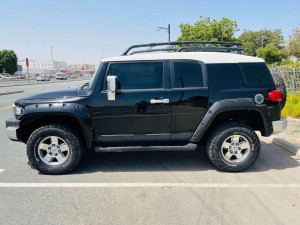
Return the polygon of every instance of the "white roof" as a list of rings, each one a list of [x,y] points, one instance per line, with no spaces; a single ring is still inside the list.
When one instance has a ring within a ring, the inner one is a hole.
[[[240,54],[227,53],[215,52],[178,52],[174,53],[156,53],[138,54],[122,56],[107,58],[102,60],[103,62],[130,61],[135,61],[156,60],[179,59],[185,59],[201,61],[207,64],[216,63],[229,63],[252,62],[264,62],[264,60],[260,58],[242,55]]]

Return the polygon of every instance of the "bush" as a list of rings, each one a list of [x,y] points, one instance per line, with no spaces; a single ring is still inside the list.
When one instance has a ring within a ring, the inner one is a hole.
[[[281,116],[285,118],[288,116],[295,118],[300,118],[300,93],[288,93],[287,96],[287,101],[285,106],[281,113]]]

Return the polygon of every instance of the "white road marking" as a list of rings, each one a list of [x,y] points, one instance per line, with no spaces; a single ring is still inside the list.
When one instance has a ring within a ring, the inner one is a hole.
[[[4,171],[4,169],[0,169],[0,173]]]
[[[65,188],[123,188],[123,187],[127,188],[146,187],[144,188],[151,187],[176,187],[199,188],[300,188],[300,184],[244,184],[246,183],[240,184],[216,183],[0,183],[0,187],[7,188]]]

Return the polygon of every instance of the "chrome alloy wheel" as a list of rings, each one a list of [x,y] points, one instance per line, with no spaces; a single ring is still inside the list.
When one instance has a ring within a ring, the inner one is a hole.
[[[224,159],[229,162],[240,162],[246,159],[249,154],[250,150],[250,146],[249,142],[244,136],[240,135],[231,135],[233,136],[228,137],[223,143],[221,147],[221,153]]]
[[[70,151],[66,141],[59,137],[55,136],[49,136],[41,141],[38,147],[38,154],[41,160],[45,163],[49,165],[59,165],[65,162],[69,156]]]

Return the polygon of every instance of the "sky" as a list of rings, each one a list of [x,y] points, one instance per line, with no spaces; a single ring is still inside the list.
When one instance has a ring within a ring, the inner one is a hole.
[[[281,28],[286,40],[288,40],[289,35],[300,23],[300,0],[204,0],[114,0],[44,0],[40,1],[26,0],[0,0],[0,49],[10,49],[15,51],[19,59],[25,58],[47,60],[51,59],[50,45],[53,45],[53,54],[54,60],[66,61],[70,64],[78,64],[87,63],[98,64],[102,58],[120,55],[129,45],[157,42],[164,42],[168,40],[168,32],[156,31],[156,27],[171,24],[171,40],[175,41],[180,35],[179,24],[184,23],[194,23],[202,16],[218,20],[224,17],[237,21],[240,31],[235,33],[236,37],[245,29],[252,30]]]

